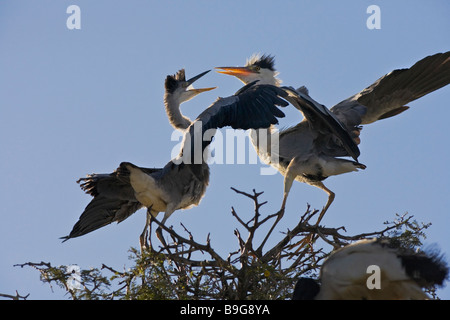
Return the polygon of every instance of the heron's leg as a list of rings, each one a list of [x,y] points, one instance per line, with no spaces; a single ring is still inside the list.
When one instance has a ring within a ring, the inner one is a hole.
[[[295,160],[295,158],[291,160],[291,161],[287,168],[285,175],[284,182],[284,191],[282,205],[280,211],[281,217],[280,215],[279,220],[283,216],[288,196],[293,183],[297,175],[294,171],[293,168],[293,164]]]
[[[289,192],[296,177],[296,174],[293,172],[291,164],[292,164],[294,160],[291,160],[290,165],[289,165],[285,174],[284,183],[284,194],[283,198],[282,205],[278,213],[277,219],[271,227],[258,249],[262,249],[268,239],[278,223],[280,221],[284,214],[285,208],[286,203]]]
[[[334,200],[335,198],[335,193],[333,192],[329,189],[321,182],[317,182],[317,183],[313,185],[315,186],[326,192],[328,195],[328,199],[326,204],[322,210],[316,223],[315,226],[318,226],[321,220],[328,209]]]
[[[157,216],[158,212],[154,211],[150,208],[147,209],[146,216],[146,221],[145,226],[139,238],[141,250],[142,253],[145,249],[147,249],[151,248],[151,226],[153,219]],[[150,243],[148,241],[149,239]]]
[[[165,223],[170,216],[175,210],[175,208],[173,205],[169,204],[168,204],[163,218],[161,222],[162,225],[165,225]],[[159,240],[160,240],[164,247],[168,246],[167,245],[164,239],[162,234],[162,230],[161,226],[159,226],[156,231],[156,234]]]
[[[146,249],[150,248],[149,247],[147,239],[148,233],[148,229],[150,222],[150,216],[151,216],[148,210],[147,209],[146,216],[146,222],[143,230],[139,238],[141,253],[143,253]]]
[[[322,210],[317,221],[314,226],[317,227],[322,219],[324,215],[334,200],[335,196],[335,193],[333,192],[325,186],[322,182],[318,181],[317,182],[311,183],[310,184],[324,191],[328,194],[328,200],[326,204]],[[295,252],[297,253],[303,248],[306,246],[311,250],[311,254],[313,251],[313,244],[319,236],[317,235],[310,234],[295,244],[290,247],[294,247],[298,246],[298,248]]]

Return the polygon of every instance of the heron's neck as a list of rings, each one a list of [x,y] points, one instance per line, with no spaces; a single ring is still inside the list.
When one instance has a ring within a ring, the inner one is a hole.
[[[282,83],[282,80],[276,77],[276,73],[270,80],[270,83],[265,83],[268,84],[269,84],[280,87]]]
[[[273,85],[279,87],[281,86],[281,82],[280,80],[276,78],[271,78],[273,79],[262,80],[257,83],[258,84],[264,84]]]
[[[185,130],[191,125],[192,121],[187,117],[182,114],[180,108],[180,101],[173,96],[169,94],[165,94],[164,101],[166,113],[169,119],[170,124],[176,129]]]
[[[280,72],[274,71],[263,71],[265,72],[261,73],[257,79],[260,81],[256,84],[267,84],[277,86],[281,86],[282,82],[282,80],[277,77],[279,73]]]

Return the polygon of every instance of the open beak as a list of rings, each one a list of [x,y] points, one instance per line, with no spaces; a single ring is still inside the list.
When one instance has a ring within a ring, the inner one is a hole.
[[[212,70],[208,70],[186,81],[188,87],[189,86],[193,84],[193,83],[202,77],[206,74]],[[218,87],[209,87],[207,88],[201,88],[197,89],[191,88],[187,90],[192,91],[197,93],[200,93],[212,90]]]
[[[215,71],[222,74],[225,74],[235,76],[246,76],[251,74],[255,72],[253,71],[247,67],[217,67],[214,69],[220,69]]]
[[[196,88],[191,89],[188,89],[188,91],[191,91],[199,94],[200,93],[216,89],[218,87],[210,87],[206,88],[201,88],[195,89]]]

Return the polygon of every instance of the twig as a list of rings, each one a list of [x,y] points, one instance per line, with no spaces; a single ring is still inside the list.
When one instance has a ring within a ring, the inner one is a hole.
[[[0,297],[2,297],[14,300],[26,300],[28,298],[30,294],[28,294],[24,296],[20,295],[16,289],[16,295],[14,295],[4,294],[0,293]]]
[[[155,223],[170,235],[176,238],[178,244],[187,244],[199,251],[203,252],[204,251],[208,253],[215,261],[215,262],[208,261],[208,264],[214,265],[218,265],[223,267],[227,267],[227,261],[222,258],[218,253],[214,251],[210,245],[209,239],[207,245],[203,245],[193,240],[184,238],[178,234],[172,229],[167,227],[160,222],[156,219],[153,219]],[[175,260],[180,259],[179,256],[173,254],[169,254],[169,258]]]

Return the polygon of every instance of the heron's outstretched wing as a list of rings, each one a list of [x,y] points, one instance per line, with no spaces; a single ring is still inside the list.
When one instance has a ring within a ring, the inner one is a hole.
[[[270,125],[279,123],[277,118],[283,118],[285,115],[277,106],[285,107],[289,103],[282,99],[288,95],[284,90],[272,85],[255,85],[256,81],[246,85],[233,95],[226,98],[219,98],[196,118],[187,131],[183,148],[183,153],[187,152],[188,148],[193,151],[194,142],[197,136],[202,140],[202,150],[211,143],[211,139],[214,133],[207,139],[203,139],[204,135],[207,130],[212,130],[229,126],[235,129],[251,129],[268,128]]]
[[[142,207],[142,204],[137,201],[116,199],[98,195],[100,196],[95,196],[87,206],[77,222],[68,236],[60,237],[66,242],[68,239],[78,237],[105,226],[115,221],[120,222],[127,218]]]
[[[342,147],[347,151],[348,155],[355,159],[356,162],[360,154],[360,151],[357,145],[351,136],[345,125],[327,108],[323,105],[317,102],[304,92],[301,92],[289,87],[281,87],[288,95],[285,99],[289,101],[291,104],[301,112],[314,129],[320,132],[324,135],[328,135],[331,134],[338,138],[342,144],[342,145],[338,147]]]
[[[93,197],[90,203],[88,204],[71,231],[69,235],[61,238],[65,241],[69,239],[81,236],[114,222],[121,222],[138,210],[144,206],[135,198],[134,191],[130,183],[129,177],[129,173],[125,167],[121,165],[117,170],[110,174],[92,174],[78,180],[82,189]],[[162,169],[141,168],[145,173],[150,174],[161,170]]]
[[[395,70],[385,75],[368,87],[360,92],[339,103],[330,109],[342,121],[347,124],[353,123],[360,124],[367,124],[396,115],[408,109],[406,104],[438,89],[445,86],[450,83],[450,51],[429,56],[419,61],[409,68]]]
[[[289,104],[281,98],[288,96],[285,92],[276,86],[270,85],[255,85],[256,81],[244,86],[232,96],[225,98],[219,98],[210,106],[197,117],[196,121],[201,122],[204,130],[219,128],[229,126],[235,129],[250,129],[267,128],[272,124],[278,124],[278,119],[286,116],[277,106],[285,107]]]

